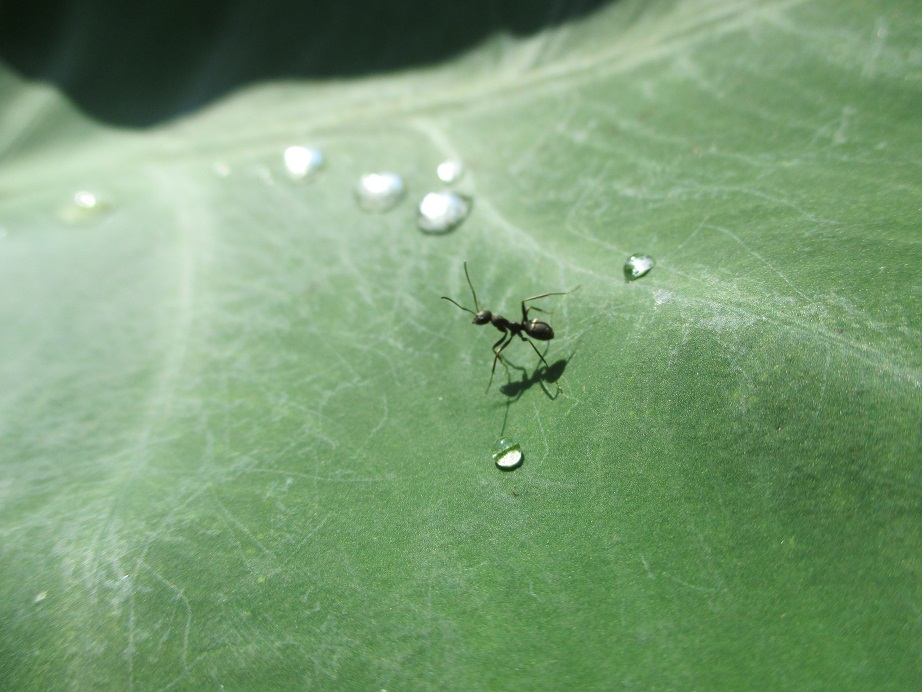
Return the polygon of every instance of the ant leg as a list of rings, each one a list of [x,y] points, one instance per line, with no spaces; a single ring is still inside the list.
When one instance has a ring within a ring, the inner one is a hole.
[[[491,375],[487,387],[485,391],[485,395],[489,392],[495,372],[496,363],[500,360],[508,372],[508,367],[501,355],[502,351],[511,343],[514,335],[504,333],[503,337],[494,346],[494,359],[491,371]],[[497,349],[495,347],[501,343],[503,344]]]
[[[548,312],[536,306],[528,306],[525,310],[524,314],[523,315],[523,321],[527,320],[528,313],[532,310],[534,310],[540,312]]]
[[[526,309],[525,304],[530,301],[540,299],[545,297],[565,295],[574,292],[580,288],[578,285],[577,287],[565,292],[553,292],[541,294],[524,299],[521,303],[523,319],[523,322],[527,320],[527,316],[528,310],[533,308],[530,307]]]
[[[549,365],[544,357],[537,348],[533,342],[529,339],[525,337],[520,334],[520,338],[530,344],[547,370],[549,370]]]
[[[504,331],[502,336],[501,337],[497,342],[493,344],[492,349],[494,353],[496,353],[497,347],[505,340],[506,340],[509,335],[508,333]]]
[[[521,338],[526,341],[532,346],[536,353],[539,357],[545,368],[546,376],[550,374],[550,368],[546,360],[531,340],[524,337]],[[563,391],[558,382],[555,381],[554,383],[557,388],[558,394]],[[543,388],[543,382],[542,385]]]

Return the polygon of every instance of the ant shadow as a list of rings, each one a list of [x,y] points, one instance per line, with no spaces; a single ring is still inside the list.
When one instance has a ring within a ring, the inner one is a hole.
[[[540,386],[547,397],[551,400],[555,400],[562,391],[557,383],[574,354],[571,354],[568,358],[559,360],[548,367],[540,364],[530,376],[526,368],[507,362],[508,367],[520,372],[523,376],[517,381],[510,381],[500,387],[500,392],[506,396],[507,400],[504,405],[505,411],[500,436],[505,435],[510,409],[513,403],[517,402],[527,391],[536,385]],[[556,390],[552,395],[545,384],[552,384]]]
[[[573,355],[565,359],[560,359],[548,367],[540,364],[530,376],[526,368],[510,363],[506,363],[509,367],[521,373],[521,379],[515,381],[511,380],[499,388],[501,393],[509,398],[509,403],[513,403],[521,398],[524,393],[536,385],[540,386],[545,395],[551,400],[555,400],[561,392],[558,382]],[[547,384],[553,385],[556,390],[553,394],[548,390]]]

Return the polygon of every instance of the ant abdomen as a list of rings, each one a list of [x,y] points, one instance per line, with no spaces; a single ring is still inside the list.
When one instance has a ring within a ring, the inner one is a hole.
[[[525,321],[524,330],[527,335],[536,340],[548,341],[554,339],[554,332],[551,326],[545,322],[535,319]]]

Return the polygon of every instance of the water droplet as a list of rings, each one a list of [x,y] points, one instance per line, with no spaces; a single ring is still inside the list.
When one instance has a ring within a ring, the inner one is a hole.
[[[660,305],[671,301],[674,297],[674,293],[671,292],[664,289],[659,289],[654,292],[654,301],[656,305]]]
[[[74,195],[73,200],[75,205],[79,206],[81,208],[88,209],[95,208],[99,201],[94,193],[85,191],[80,191]]]
[[[523,463],[524,456],[519,444],[511,441],[504,437],[498,440],[494,445],[492,451],[492,457],[497,467],[503,470],[512,470],[519,467]]]
[[[39,603],[47,599],[47,591],[42,591],[35,596],[33,600],[33,603]]]
[[[265,186],[270,187],[275,184],[275,180],[271,170],[266,165],[260,165],[255,168],[255,174]]]
[[[634,254],[629,257],[624,266],[624,274],[627,281],[632,281],[641,278],[651,271],[655,264],[653,258],[645,254]]]
[[[227,163],[218,161],[212,165],[212,171],[217,177],[221,178],[225,178],[229,176],[231,172],[231,167]]]
[[[67,224],[78,224],[88,222],[105,214],[111,209],[111,205],[107,200],[99,198],[96,194],[88,191],[78,191],[65,206],[60,209],[59,218]]]
[[[464,221],[470,213],[472,205],[471,198],[448,191],[428,193],[419,204],[417,215],[417,222],[420,229],[428,233],[438,234],[452,231]]]
[[[323,154],[319,149],[300,146],[289,146],[284,153],[284,165],[290,177],[297,180],[314,178],[323,167],[325,162]]]
[[[366,211],[381,212],[389,210],[402,200],[407,192],[401,177],[395,173],[387,172],[363,175],[356,190],[356,197],[359,207]]]
[[[464,168],[460,161],[450,159],[442,162],[437,168],[437,175],[442,182],[449,185],[459,180],[464,175]]]

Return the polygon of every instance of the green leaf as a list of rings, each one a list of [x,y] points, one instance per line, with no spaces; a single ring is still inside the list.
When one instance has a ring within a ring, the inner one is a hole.
[[[173,90],[151,81],[163,108],[117,100],[127,79],[103,42],[80,42],[82,25],[55,35],[53,60],[38,69],[13,50],[0,67],[0,656],[0,687],[7,689],[420,689],[803,688],[910,689],[922,673],[922,461],[921,10],[918,3],[679,0],[671,3],[617,2],[513,35],[496,26],[441,55],[405,53],[382,73],[285,73],[253,69],[233,85],[204,58]],[[486,396],[495,332],[439,297],[472,307],[462,263],[466,260],[481,306],[517,319],[523,297],[579,289],[535,302],[557,333],[545,354],[562,394],[528,345],[512,342]],[[415,228],[415,202],[439,186],[434,167],[451,156],[467,167],[458,189],[474,198],[472,216],[450,235],[428,236]],[[409,198],[387,214],[362,213],[352,193],[361,173],[390,169],[405,176]],[[328,165],[312,183],[286,178],[280,154],[293,143],[320,147]],[[126,23],[153,75],[160,54],[174,77],[182,64],[165,41],[148,46],[143,22]],[[521,445],[525,464],[505,474],[492,463],[491,448],[501,435]],[[626,284],[622,264],[635,251],[657,259],[650,275]],[[219,32],[204,37],[200,54],[229,60],[235,49]],[[91,191],[104,204],[81,210],[70,201],[77,191]]]

